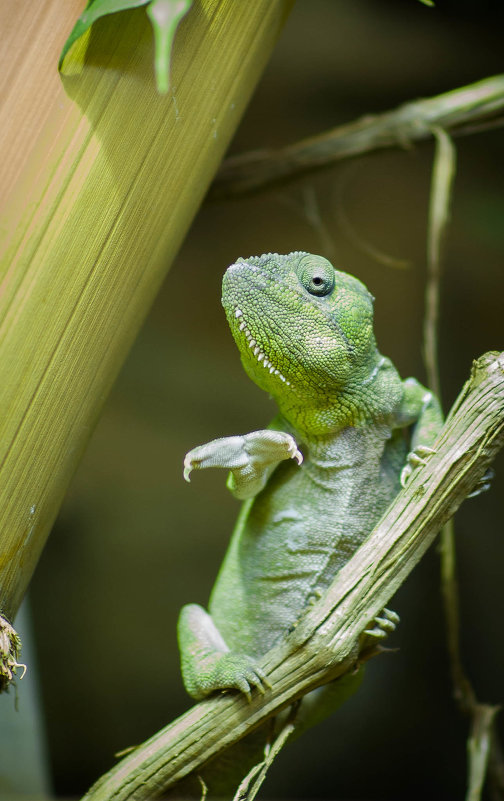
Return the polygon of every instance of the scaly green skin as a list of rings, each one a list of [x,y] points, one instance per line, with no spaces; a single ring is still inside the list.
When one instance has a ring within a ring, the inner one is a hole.
[[[268,430],[215,440],[188,453],[184,465],[187,480],[192,469],[218,466],[231,469],[228,486],[244,503],[210,600],[209,613],[193,603],[182,608],[179,624],[179,638],[184,682],[189,694],[198,699],[217,689],[236,688],[249,696],[254,687],[263,693],[269,685],[257,661],[294,626],[304,608],[324,591],[372,529],[400,487],[401,470],[405,478],[427,453],[443,422],[438,401],[412,378],[402,382],[391,362],[377,351],[373,330],[373,299],[363,284],[350,275],[337,271],[323,257],[297,252],[283,256],[272,254],[236,261],[224,275],[222,302],[247,375],[276,400],[280,413]],[[390,618],[380,622],[384,630],[395,628]],[[413,425],[411,443],[404,429]]]

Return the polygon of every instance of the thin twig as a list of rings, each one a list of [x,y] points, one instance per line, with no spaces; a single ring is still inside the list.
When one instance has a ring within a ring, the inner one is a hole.
[[[223,163],[210,190],[210,197],[222,197],[241,194],[262,189],[276,182],[292,178],[307,171],[325,167],[340,160],[391,147],[410,148],[414,142],[431,138],[434,126],[449,131],[454,135],[470,133],[473,124],[490,126],[502,123],[498,118],[504,108],[504,75],[498,75],[434,97],[406,103],[393,110],[377,115],[367,115],[357,120],[324,133],[278,149],[266,149],[249,152],[228,158]]]
[[[459,598],[456,568],[456,557],[453,520],[450,520],[442,529],[440,541],[441,587],[445,617],[447,645],[454,696],[459,707],[463,713],[471,716],[477,703],[474,691],[462,665],[460,650],[460,631]]]
[[[479,703],[461,660],[460,645],[459,598],[456,571],[456,559],[453,520],[448,520],[441,532],[441,585],[445,614],[448,649],[454,694],[460,709],[471,718],[471,732],[468,742],[468,784],[466,801],[480,801],[486,772],[498,770],[498,743],[492,750],[492,741],[497,735],[493,723],[497,708]],[[427,274],[425,298],[424,337],[424,356],[429,385],[439,398],[441,390],[437,353],[442,257],[442,246],[448,223],[455,171],[456,153],[452,140],[445,131],[436,127],[433,132],[436,142],[430,197],[427,251]],[[495,789],[497,785],[496,777],[492,782]]]
[[[468,787],[465,801],[480,801],[487,772],[491,747],[495,716],[499,710],[499,707],[481,704],[475,704],[473,711],[471,731],[467,744],[468,758]]]
[[[381,251],[373,244],[364,238],[362,231],[356,229],[345,209],[344,193],[350,170],[348,170],[347,175],[334,186],[333,193],[333,202],[335,206],[335,210],[337,222],[344,236],[346,237],[356,250],[364,254],[377,263],[393,269],[407,269],[412,266],[410,261],[396,257]],[[363,167],[363,162],[354,162],[352,168]],[[356,173],[356,168],[351,171]]]
[[[443,240],[449,218],[449,210],[456,165],[456,152],[451,139],[446,132],[435,126],[432,131],[436,141],[429,210],[427,253],[426,305],[424,327],[424,357],[429,385],[438,398],[441,398],[441,393],[437,352],[441,273],[441,256]]]
[[[492,801],[501,801],[504,796],[504,753],[496,729],[495,721],[492,727],[492,736],[490,746],[489,769],[489,790]]]
[[[274,760],[281,750],[294,730],[296,721],[297,714],[301,701],[300,699],[292,705],[287,719],[281,728],[273,743],[269,746],[265,752],[265,757],[262,762],[254,766],[241,783],[234,797],[233,801],[253,801],[266,777],[267,772]]]
[[[302,198],[299,200],[291,193],[281,191],[277,193],[276,197],[277,201],[296,213],[315,231],[319,238],[321,250],[334,264],[338,259],[334,240],[329,230],[322,217],[320,206],[315,188],[311,183],[307,182],[302,188]]]

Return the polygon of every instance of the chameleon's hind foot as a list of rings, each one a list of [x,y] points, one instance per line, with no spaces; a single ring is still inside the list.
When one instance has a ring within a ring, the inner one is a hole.
[[[223,690],[232,689],[238,690],[244,694],[249,702],[251,702],[251,692],[255,688],[264,696],[266,689],[272,688],[264,672],[251,658],[244,654],[229,652],[221,656],[214,669],[212,678],[214,685],[213,689],[219,689]]]
[[[256,663],[254,659],[243,653],[230,651],[210,614],[197,604],[187,604],[181,610],[178,625],[178,635],[181,658],[181,665],[184,684],[189,694],[196,699],[200,700],[213,692],[231,689],[240,690],[251,702],[251,692],[255,688],[262,694],[271,686],[264,672]]]
[[[364,630],[364,634],[379,639],[385,639],[390,633],[394,632],[400,620],[399,615],[393,611],[384,608],[379,616],[375,617],[373,621],[374,625],[373,628]]]

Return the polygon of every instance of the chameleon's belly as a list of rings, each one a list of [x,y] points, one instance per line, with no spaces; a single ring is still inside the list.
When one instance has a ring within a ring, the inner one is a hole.
[[[265,489],[252,503],[247,516],[238,524],[211,597],[210,613],[231,650],[244,650],[252,656],[260,655],[270,649],[293,625],[306,605],[328,586],[337,572],[349,559],[367,536],[397,491],[397,469],[384,471],[378,460],[363,467],[362,464],[336,469],[321,470],[306,462],[300,470],[294,463],[285,463],[279,466]]]

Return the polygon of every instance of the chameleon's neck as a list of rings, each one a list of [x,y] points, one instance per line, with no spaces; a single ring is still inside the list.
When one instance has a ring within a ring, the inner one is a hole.
[[[397,372],[388,358],[382,356],[378,352],[376,362],[370,366],[365,377],[360,376],[343,388],[324,392],[313,398],[310,394],[294,389],[275,398],[282,416],[289,424],[292,429],[306,441],[323,437],[339,435],[347,427],[364,427],[387,421],[401,402],[403,392],[402,383]]]

